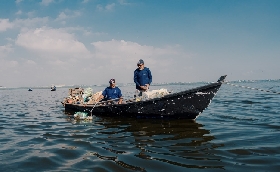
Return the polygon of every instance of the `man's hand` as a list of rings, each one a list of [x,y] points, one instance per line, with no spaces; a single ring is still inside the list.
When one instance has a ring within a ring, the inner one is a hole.
[[[148,90],[149,88],[149,84],[144,85],[146,86],[140,86],[140,88],[144,90]]]
[[[123,98],[121,97],[118,102],[118,104],[122,104],[122,102]]]
[[[147,84],[146,85],[146,89],[149,89],[149,86],[151,85]]]
[[[146,90],[147,90],[147,87],[145,86],[140,86],[141,89]]]
[[[96,101],[98,102],[104,98],[105,97],[101,94],[97,99]]]

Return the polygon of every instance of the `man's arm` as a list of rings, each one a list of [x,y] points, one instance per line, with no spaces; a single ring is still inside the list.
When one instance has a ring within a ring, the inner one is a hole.
[[[97,102],[98,102],[104,98],[104,96],[102,94],[98,97]]]
[[[97,101],[98,102],[104,98],[106,96],[107,92],[106,89],[107,91],[107,87],[98,98]]]
[[[122,104],[123,97],[122,96],[121,90],[118,88],[118,95],[119,99],[118,104]]]
[[[152,82],[152,75],[150,69],[148,69],[148,74],[149,82],[149,86]]]
[[[146,87],[145,90],[149,89],[149,87],[152,81],[152,75],[150,70],[149,69],[148,67],[147,69],[148,77],[149,81],[148,79],[148,84],[145,84]]]
[[[136,86],[140,86],[140,83],[138,81],[138,73],[136,69],[134,72],[134,81],[136,85]]]
[[[122,104],[123,97],[120,97],[118,103],[118,104]]]

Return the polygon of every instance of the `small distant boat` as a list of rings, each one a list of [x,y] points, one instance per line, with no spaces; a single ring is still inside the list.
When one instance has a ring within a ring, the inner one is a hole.
[[[28,91],[32,91],[31,87],[30,89],[29,87]]]
[[[52,86],[51,89],[51,91],[56,91],[56,86]]]

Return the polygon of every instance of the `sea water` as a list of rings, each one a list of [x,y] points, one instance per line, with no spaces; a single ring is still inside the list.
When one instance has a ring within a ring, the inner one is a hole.
[[[57,88],[57,92],[44,88],[33,88],[33,91],[29,91],[25,88],[5,88],[0,90],[0,171],[117,171],[244,171],[280,171],[280,93],[280,80],[260,80],[258,81],[237,81],[231,83],[246,87],[240,87],[227,84],[223,84],[208,108],[194,121],[190,120],[175,120],[95,117],[90,121],[75,121],[72,114],[65,112],[61,102],[68,93],[68,87]],[[179,83],[151,86],[151,89],[165,88],[172,92],[176,92],[202,85],[208,83]],[[130,97],[134,92],[134,86],[120,86],[124,97]],[[92,86],[94,91],[101,91],[103,87]],[[274,92],[261,91],[253,88],[258,88]]]

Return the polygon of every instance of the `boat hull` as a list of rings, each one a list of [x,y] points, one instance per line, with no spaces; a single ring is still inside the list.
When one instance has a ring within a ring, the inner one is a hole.
[[[75,104],[70,104],[68,103],[64,104],[66,111],[81,111],[90,112],[94,115],[99,116],[122,116],[142,118],[165,118],[188,119],[196,119],[209,105],[221,86],[223,82],[221,78],[226,76],[222,76],[217,82],[213,83],[200,87],[172,94],[167,95],[161,98],[158,98],[145,101],[131,102],[124,104],[98,105],[100,106],[89,105]]]

